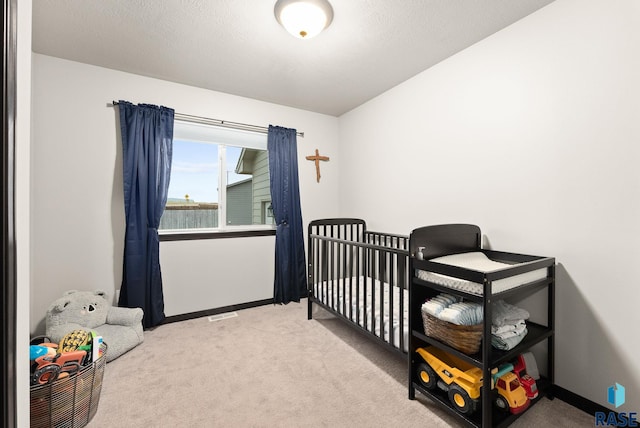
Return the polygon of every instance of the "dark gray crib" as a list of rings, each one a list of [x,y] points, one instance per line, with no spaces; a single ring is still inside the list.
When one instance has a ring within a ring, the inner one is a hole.
[[[312,304],[316,304],[383,344],[399,352],[406,353],[408,346],[408,332],[409,236],[367,231],[365,220],[348,218],[313,220],[308,227],[308,319],[312,319]]]

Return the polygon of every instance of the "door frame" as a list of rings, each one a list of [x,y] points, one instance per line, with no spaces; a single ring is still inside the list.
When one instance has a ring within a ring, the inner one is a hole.
[[[16,323],[17,303],[15,227],[15,124],[16,104],[17,12],[17,0],[3,0],[3,85],[2,124],[3,155],[2,174],[2,221],[3,225],[2,242],[2,265],[3,279],[0,324],[2,335],[0,354],[2,361],[2,373],[1,400],[3,408],[2,426],[12,428],[17,426],[16,338]]]

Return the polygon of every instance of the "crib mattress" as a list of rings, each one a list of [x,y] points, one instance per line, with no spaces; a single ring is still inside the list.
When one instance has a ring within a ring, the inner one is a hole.
[[[514,266],[512,265],[491,260],[483,252],[469,252],[458,254],[445,256],[432,259],[430,261],[441,263],[473,270],[486,273]],[[484,291],[483,285],[475,282],[439,274],[422,270],[417,270],[416,275],[420,279],[472,294],[482,296]],[[544,268],[536,270],[498,280],[492,282],[492,293],[497,294],[524,284],[545,278],[547,275],[547,269]]]
[[[314,284],[314,296],[327,306],[379,337],[383,338],[388,343],[392,343],[396,348],[400,348],[400,320],[403,320],[403,341],[405,352],[408,348],[408,327],[409,295],[407,290],[393,286],[393,309],[389,306],[390,297],[389,292],[390,284],[368,278],[361,277],[342,280],[343,279]],[[382,314],[380,308],[380,287],[383,287],[383,302]],[[400,293],[402,293],[404,304],[402,317],[400,313]],[[393,326],[389,329],[390,319],[390,313],[393,313]],[[380,332],[380,321],[381,317],[383,322],[383,333]],[[352,295],[349,297],[349,284],[352,284]],[[343,280],[345,285],[345,295],[342,294]],[[356,289],[358,289],[358,294],[356,297]],[[390,330],[392,336],[390,340]]]

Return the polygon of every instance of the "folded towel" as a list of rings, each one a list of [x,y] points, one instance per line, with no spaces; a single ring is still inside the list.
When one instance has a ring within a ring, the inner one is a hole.
[[[493,334],[493,336],[501,339],[505,339],[513,337],[520,336],[526,329],[525,325],[523,327],[517,330],[507,331],[501,333]]]
[[[492,307],[492,325],[498,327],[508,324],[513,324],[520,320],[525,320],[529,318],[529,314],[526,310],[507,303],[503,300],[497,300]]]
[[[502,338],[492,335],[491,340],[492,345],[496,348],[502,350],[511,350],[521,342],[527,333],[526,327],[525,329],[521,334],[511,337],[506,338]]]
[[[526,326],[525,320],[519,320],[512,324],[507,324],[502,326],[498,326],[492,325],[491,329],[491,333],[495,335],[499,335],[503,333],[510,332],[521,332]]]

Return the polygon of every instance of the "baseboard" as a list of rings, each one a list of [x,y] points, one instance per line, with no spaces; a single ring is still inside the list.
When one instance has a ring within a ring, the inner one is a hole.
[[[210,316],[228,312],[272,304],[274,299],[268,299],[227,306],[184,314],[166,317],[162,324],[184,321],[192,319]]]
[[[569,404],[578,409],[595,416],[596,412],[608,413],[613,411],[601,405],[576,394],[557,385],[554,385],[553,389],[553,393],[555,397]]]

